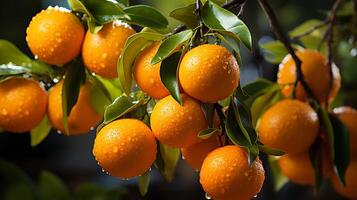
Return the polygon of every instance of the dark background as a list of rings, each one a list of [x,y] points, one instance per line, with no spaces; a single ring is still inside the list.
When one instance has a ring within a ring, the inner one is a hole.
[[[49,136],[41,144],[34,148],[30,147],[30,136],[26,134],[20,134],[0,133],[0,157],[19,166],[36,180],[41,170],[48,170],[60,176],[72,191],[81,182],[94,182],[107,187],[129,187],[128,199],[141,199],[136,184],[136,180],[122,181],[102,173],[92,154],[92,147],[95,135],[94,131],[87,135],[70,137],[65,136],[52,131]],[[0,39],[9,40],[29,56],[33,57],[30,52],[25,42],[26,28],[33,16],[48,5],[56,5],[67,6],[65,0],[0,0]],[[158,172],[153,169],[152,180],[148,195],[143,199],[168,200],[182,199],[193,200],[204,199],[204,193],[198,182],[198,175],[181,160],[178,166],[178,170],[172,183],[165,182]],[[286,31],[308,19],[314,18],[323,19],[322,11],[329,9],[333,2],[324,0],[297,0],[293,1],[281,0],[273,0],[272,3],[283,26]],[[314,196],[312,188],[300,186],[290,183],[284,186],[277,194],[273,190],[272,177],[265,161],[266,179],[264,187],[256,199],[339,199],[328,184],[324,184],[323,191]],[[252,33],[255,47],[260,39],[271,40],[272,35],[267,22],[256,1],[247,2],[242,18],[246,22]],[[244,49],[242,53],[244,63],[241,67],[242,73],[241,77],[243,84],[252,81],[258,76],[263,76],[274,81],[277,67],[264,62],[258,57],[253,58],[250,52]],[[162,12],[168,14],[176,5],[184,5],[188,0],[177,1],[163,0],[156,0],[152,1],[136,1],[131,4],[143,3],[157,6]],[[170,21],[172,28],[177,22]],[[0,192],[5,189],[0,186]]]

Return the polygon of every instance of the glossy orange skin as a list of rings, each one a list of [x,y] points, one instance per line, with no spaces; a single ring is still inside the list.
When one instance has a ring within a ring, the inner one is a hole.
[[[345,106],[343,107],[335,108],[333,111],[333,112],[341,121],[347,128],[350,136],[350,140],[351,154],[355,156],[357,155],[357,110],[350,107]]]
[[[11,78],[0,83],[0,128],[10,132],[21,133],[29,131],[37,126],[41,121],[44,117],[46,113],[47,103],[47,94],[44,88],[36,81],[22,78]]]
[[[280,149],[287,153],[293,154],[307,151],[311,144],[313,143],[317,136],[319,131],[319,121],[317,113],[307,104],[297,100],[285,99],[271,106],[262,116],[259,124],[258,131],[260,141],[264,144],[271,147]]]
[[[114,22],[111,23],[107,24],[97,33],[92,33],[88,30],[85,36],[82,49],[82,56],[84,64],[89,70],[105,78],[109,78],[110,79],[118,77],[117,70],[117,65],[118,59],[125,44],[128,38],[136,32],[133,29],[126,25],[118,25]]]
[[[131,178],[145,173],[150,167],[156,158],[156,143],[155,138],[149,127],[139,120],[133,119],[120,119],[110,123],[102,128],[97,135],[94,144],[93,153],[100,166],[111,175],[120,178]]]
[[[248,162],[247,153],[240,147],[232,145],[222,147],[218,148],[208,154],[203,163],[200,173],[200,182],[205,192],[215,200],[242,200],[251,199],[259,193],[264,182],[265,176],[265,171],[259,158],[256,159],[253,164],[249,167]]]
[[[282,174],[287,177],[293,182],[304,185],[314,185],[315,183],[315,175],[313,166],[310,160],[309,155],[306,151],[302,153],[285,155],[279,158],[278,163],[280,169]]]
[[[176,102],[172,96],[168,96],[162,99],[157,103],[153,109],[150,120],[151,127],[154,134],[157,139],[162,143],[169,146],[181,148],[190,146],[200,141],[200,140],[197,136],[199,132],[209,127],[207,123],[199,102],[186,95],[182,95],[183,106]]]
[[[150,96],[156,99],[160,99],[169,95],[169,93],[166,88],[163,84],[160,77],[160,70],[161,62],[157,63],[158,64],[151,65],[151,60],[155,55],[160,45],[159,43],[154,43],[154,44],[144,49],[136,59],[135,63],[133,67],[133,72],[134,78],[136,82],[140,88],[142,90]]]
[[[90,101],[91,84],[88,82],[81,86],[80,91],[77,102],[73,107],[68,118],[68,123],[69,133],[66,133],[68,135],[74,135],[85,134],[89,132],[91,128],[94,128],[100,121],[102,117],[97,113],[95,111]],[[61,132],[65,133],[64,126],[63,127],[62,120],[63,113],[62,110],[62,91],[63,81],[61,81],[58,83],[49,90],[48,116],[53,127],[54,128],[61,131]]]
[[[216,102],[229,96],[236,89],[239,84],[239,80],[240,76],[239,67],[235,58],[227,49],[219,45],[205,44],[194,48],[185,54],[180,64],[179,73],[179,80],[184,92],[196,99],[197,99],[203,102]]]
[[[181,148],[181,151],[183,159],[187,162],[190,167],[196,170],[200,170],[203,162],[207,155],[212,151],[220,146],[219,138],[215,135],[207,139],[200,141],[202,142],[197,143],[185,148]]]
[[[357,185],[357,161],[355,160],[351,160],[349,165],[346,171],[345,176],[346,186],[344,187],[341,182],[340,184],[338,177],[337,179],[336,175],[332,177],[332,181],[334,189],[341,195],[349,199],[357,199],[357,189],[356,191]]]
[[[26,39],[27,43],[33,54],[46,63],[56,65],[62,65],[69,62],[79,55],[85,31],[79,19],[74,14],[50,7],[45,10],[43,10],[34,17],[32,19],[26,31],[27,34]]]
[[[314,50],[303,49],[296,52],[297,56],[299,57],[302,62],[302,72],[305,80],[309,86],[313,93],[316,98],[321,102],[326,102],[327,96],[330,103],[336,96],[339,90],[340,86],[340,75],[339,70],[335,64],[332,65],[333,79],[332,87],[330,93],[330,78],[328,62],[324,55]],[[279,67],[278,77],[277,81],[279,85],[280,83],[282,93],[287,97],[290,97],[293,91],[293,86],[296,79],[296,66],[294,61],[289,53],[283,60]],[[300,82],[297,88],[296,95],[298,99],[303,101],[307,100],[307,95]]]

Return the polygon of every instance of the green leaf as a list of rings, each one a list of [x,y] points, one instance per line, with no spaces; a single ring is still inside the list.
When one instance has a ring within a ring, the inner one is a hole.
[[[117,65],[118,75],[122,89],[128,95],[130,95],[131,90],[132,78],[132,66],[138,54],[144,49],[149,46],[155,41],[161,40],[164,36],[160,34],[151,32],[142,32],[133,35],[129,37],[123,49]]]
[[[33,189],[28,183],[23,182],[19,182],[9,186],[4,193],[4,200],[34,200],[36,199],[34,190]]]
[[[79,95],[80,89],[81,84],[83,84],[85,80],[86,76],[84,67],[81,59],[76,59],[66,65],[66,69],[67,69],[64,80],[63,79],[62,94],[62,121],[66,134],[69,134],[68,121],[68,117],[73,107],[76,103]]]
[[[180,150],[177,148],[172,148],[163,144],[160,143],[159,146],[160,158],[161,158],[163,163],[162,164],[161,169],[158,165],[159,169],[167,181],[172,181],[175,171],[177,163],[179,159],[180,155]]]
[[[31,180],[30,179],[21,168],[11,163],[4,160],[0,160],[0,174],[2,179],[2,183],[9,184],[13,184],[19,182],[24,182],[28,184],[31,184]]]
[[[130,18],[129,23],[131,23],[139,25],[143,27],[149,27],[155,29],[163,29],[167,28],[168,24],[168,22],[164,15],[162,15],[159,11],[152,7],[145,5],[134,5],[136,6],[125,7],[124,11]]]
[[[228,108],[227,117],[225,125],[225,127],[227,135],[232,142],[236,145],[237,145],[248,148],[252,145],[250,143],[247,139],[247,138],[241,130],[239,125],[238,125],[233,106],[233,103],[231,102],[229,107]]]
[[[179,86],[177,76],[177,71],[180,60],[181,53],[180,52],[176,52],[164,60],[162,61],[160,69],[160,77],[162,82],[171,95],[176,101],[182,105],[182,100],[180,94]]]
[[[39,124],[33,129],[32,129],[30,133],[31,137],[31,145],[32,147],[36,146],[40,143],[47,137],[50,132],[51,128],[51,124],[47,116],[45,116]]]
[[[75,192],[75,196],[77,200],[105,200],[105,191],[103,188],[98,185],[91,183],[82,183],[76,188]]]
[[[268,147],[264,145],[258,145],[259,150],[267,154],[268,155],[277,156],[281,156],[285,154],[285,152],[275,148]]]
[[[284,45],[279,41],[270,41],[259,45],[263,51],[263,55],[266,61],[267,61],[274,64],[279,64],[288,53],[288,52]],[[302,49],[302,47],[296,44],[292,44],[292,47],[295,49]]]
[[[258,145],[255,144],[253,145],[248,148],[247,147],[248,155],[248,163],[250,167],[254,162],[258,156],[259,154],[259,150]]]
[[[147,194],[150,183],[150,172],[148,171],[143,174],[139,176],[138,177],[138,182],[139,190],[141,195],[144,196]]]
[[[129,6],[130,4],[129,0],[116,0],[117,2],[125,6]]]
[[[12,64],[4,65],[6,64],[1,64],[0,67],[0,76],[6,76],[17,75],[24,74],[30,72],[30,70],[25,67],[13,65]]]
[[[231,101],[231,106],[233,109],[234,114],[236,119],[236,121],[239,127],[241,132],[247,140],[251,146],[254,142],[255,144],[256,137],[252,137],[252,139],[250,134],[245,126],[249,127],[250,125],[250,121],[251,121],[249,113],[245,111],[242,104],[235,98],[234,97]],[[254,130],[253,127],[252,129]]]
[[[315,141],[311,146],[309,149],[309,155],[310,161],[314,169],[315,187],[317,189],[319,189],[321,187],[323,176],[322,159],[322,155],[320,150],[321,148],[321,141],[319,140],[315,140]]]
[[[342,184],[345,185],[345,173],[349,164],[351,155],[350,148],[350,140],[348,130],[342,122],[336,117],[332,115],[329,115],[331,123],[333,128],[334,134],[334,153],[335,151],[334,168],[335,172]]]
[[[188,40],[192,37],[193,33],[194,32],[190,29],[183,31],[170,36],[166,39],[163,41],[154,57],[152,58],[151,63],[152,65],[157,63],[165,59],[170,56],[173,52],[177,51],[180,47],[186,44]]]
[[[203,103],[202,102],[201,107],[204,113],[206,121],[207,121],[209,129],[210,127],[211,129],[214,125],[213,123],[214,121],[214,112],[215,114],[214,104],[210,103]]]
[[[98,114],[103,115],[106,107],[107,106],[111,104],[111,97],[109,93],[103,84],[98,79],[94,77],[93,79],[92,77],[92,82],[90,94],[90,98],[91,104],[94,109]]]
[[[322,124],[325,129],[327,135],[328,141],[330,146],[329,147],[331,159],[334,160],[335,158],[335,151],[334,153],[335,145],[334,130],[332,124],[331,120],[330,120],[328,112],[322,107],[319,107],[318,114]]]
[[[320,42],[323,38],[327,29],[327,26],[320,27],[322,28],[317,29],[309,34],[299,38],[299,40],[303,45],[305,48],[316,49],[317,49],[320,44]],[[317,25],[319,25],[323,23],[325,23],[320,20],[312,19],[304,22],[300,25],[296,27],[291,31],[289,33],[290,37],[295,37],[300,35],[308,31],[313,27]]]
[[[120,80],[118,79],[106,79],[101,77],[97,75],[95,75],[95,77],[103,86],[108,93],[109,93],[111,101],[115,100],[118,97],[123,93],[120,88]]]
[[[201,139],[207,139],[216,134],[219,133],[219,129],[215,128],[208,128],[199,132],[198,137]]]
[[[256,124],[261,115],[272,105],[284,98],[284,97],[281,93],[280,89],[277,85],[273,85],[272,87],[268,89],[268,91],[264,94],[256,98],[253,103],[251,107],[252,118],[253,126],[255,127]]]
[[[125,95],[121,95],[121,96],[115,99],[113,103],[107,106],[104,113],[104,119],[103,124],[107,124],[114,120],[119,118],[130,112],[131,112],[138,108],[149,100],[148,98],[144,98],[139,100],[133,100],[129,97]]]
[[[194,28],[198,26],[198,22],[197,18],[195,14],[195,3],[189,5],[184,7],[178,8],[172,11],[169,15],[171,17],[183,23],[190,28]]]
[[[278,86],[277,84],[265,79],[261,78],[260,78],[255,81],[250,83],[249,83],[242,87],[243,94],[237,94],[237,95],[241,101],[245,101],[243,102],[248,106],[246,107],[251,107],[252,104],[255,99],[259,96],[265,93],[269,88],[274,86],[274,85]]]
[[[0,40],[0,76],[7,71],[9,71],[11,67],[8,66],[17,66],[15,67],[19,69],[18,70],[14,69],[11,72],[16,74],[22,71],[22,73],[29,72],[34,73],[40,75],[46,75],[50,77],[54,77],[55,76],[55,72],[52,68],[52,67],[39,61],[33,60],[28,57],[23,53],[14,45],[8,41],[4,40]]]
[[[278,164],[278,159],[275,157],[270,156],[268,159],[269,164],[274,180],[274,189],[276,192],[280,190],[288,181],[288,178],[282,174]]]
[[[65,185],[58,177],[51,173],[46,171],[43,171],[40,176],[39,184],[40,194],[40,199],[43,200],[69,200],[70,198],[69,192]]]
[[[68,0],[68,3],[72,9],[72,10],[83,13],[88,15],[90,23],[93,23],[98,25],[102,25],[118,19],[129,19],[131,18],[127,15],[126,15],[121,6],[118,2],[109,0]]]
[[[242,62],[240,54],[240,46],[236,39],[228,34],[224,34],[216,33],[216,36],[220,39],[227,45],[232,48],[233,51],[235,52],[237,61],[240,66],[242,66]]]
[[[230,32],[239,38],[246,47],[250,49],[252,48],[252,40],[250,32],[248,28],[236,15],[229,11],[212,2],[213,1],[207,1],[204,5],[201,12],[203,23],[209,28],[214,30],[226,32]]]

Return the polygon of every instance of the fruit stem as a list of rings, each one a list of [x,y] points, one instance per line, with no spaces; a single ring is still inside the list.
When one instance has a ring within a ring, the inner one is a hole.
[[[292,46],[291,46],[289,37],[284,33],[274,12],[271,6],[268,2],[267,0],[258,0],[260,5],[268,19],[270,26],[271,26],[276,37],[281,41],[292,57],[296,65],[296,79],[294,83],[293,96],[293,98],[296,98],[296,89],[299,82],[301,83],[304,89],[307,93],[309,97],[316,100],[316,99],[313,94],[311,89],[309,87],[304,78],[301,67],[302,62],[301,61],[297,56]]]
[[[333,51],[332,47],[333,43],[333,25],[335,21],[336,17],[336,12],[342,1],[343,0],[336,0],[331,9],[329,13],[328,20],[328,25],[326,33],[327,42],[328,58],[329,76],[330,76],[329,85],[329,91],[327,95],[326,96],[326,101],[325,99],[326,104],[326,108],[328,108],[328,103],[330,94],[333,84],[333,71],[332,67],[333,57]]]

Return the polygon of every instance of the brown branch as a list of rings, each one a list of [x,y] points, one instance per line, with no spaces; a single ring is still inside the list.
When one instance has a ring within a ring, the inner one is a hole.
[[[310,98],[316,99],[314,95],[308,85],[304,79],[301,67],[302,63],[295,53],[294,48],[290,45],[290,41],[288,37],[283,31],[275,14],[272,8],[268,2],[267,0],[258,0],[260,5],[268,19],[269,23],[272,28],[274,33],[278,40],[280,40],[288,51],[289,53],[292,57],[295,63],[296,67],[296,79],[294,83],[293,96],[295,99],[296,95],[296,89],[299,82],[300,82]]]
[[[223,4],[222,7],[238,15],[238,16],[242,14],[246,0],[232,0]],[[180,25],[173,29],[172,33],[174,34],[182,31],[187,29],[187,27],[183,24]],[[196,2],[196,13],[197,11],[197,0]]]
[[[333,25],[335,21],[336,17],[336,12],[342,1],[343,0],[336,0],[331,9],[329,13],[328,20],[328,27],[326,33],[327,44],[328,54],[328,63],[330,80],[329,81],[329,92],[326,96],[326,107],[327,107],[330,94],[333,84],[333,71],[332,67],[333,57],[333,46],[332,48],[333,42]]]

